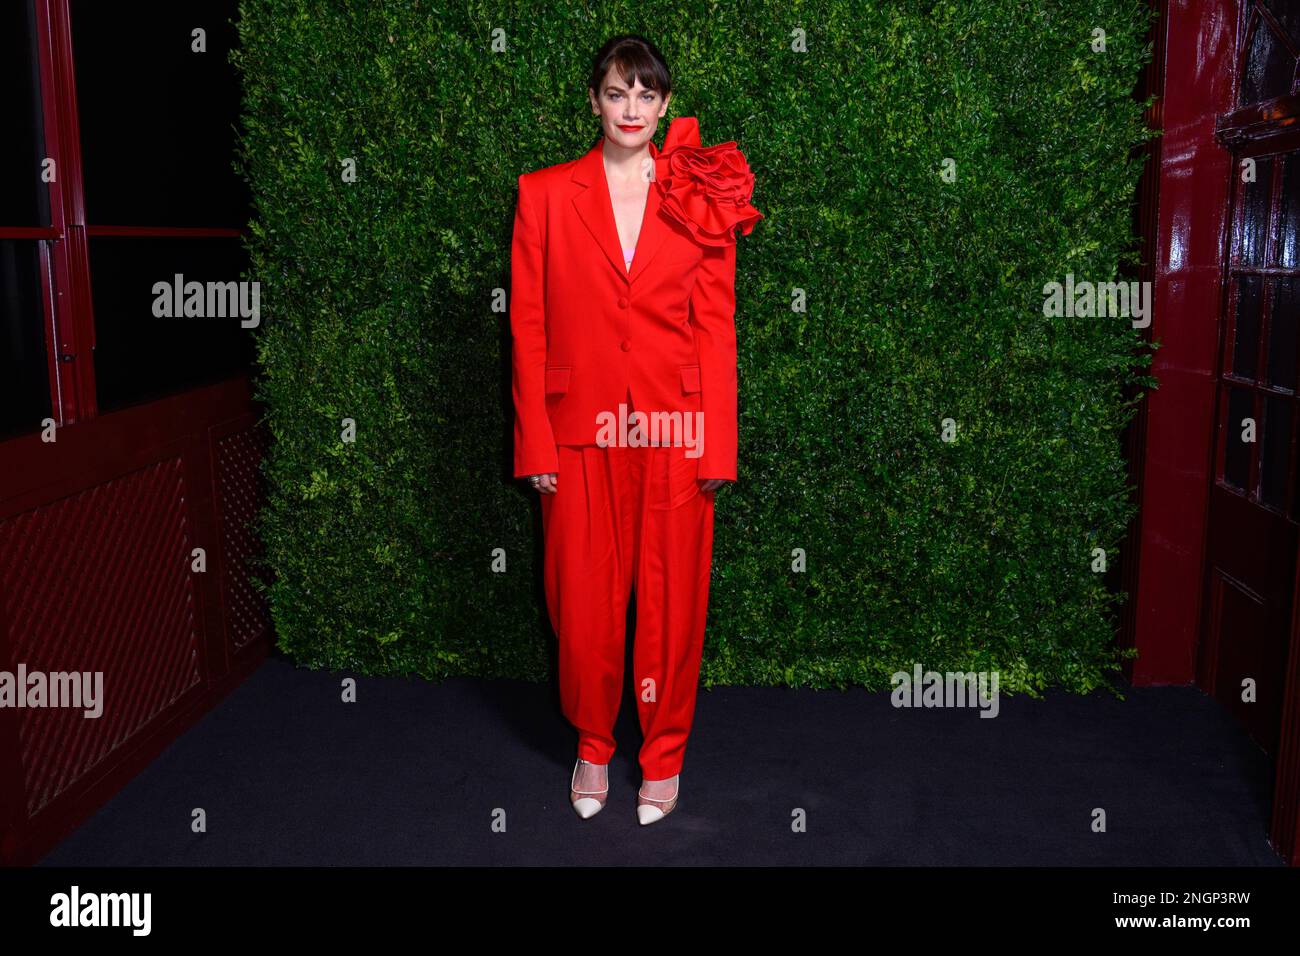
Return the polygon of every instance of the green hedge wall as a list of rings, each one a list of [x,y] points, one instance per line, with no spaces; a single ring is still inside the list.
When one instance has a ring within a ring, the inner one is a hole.
[[[267,465],[272,496],[262,518],[267,585],[280,647],[301,664],[374,674],[548,677],[552,643],[540,582],[540,514],[534,494],[510,477],[509,246],[517,174],[578,157],[600,132],[584,89],[591,56],[609,34],[640,32],[659,45],[674,72],[675,96],[655,142],[675,115],[698,116],[704,144],[736,139],[757,176],[754,203],[766,216],[738,245],[741,481],[718,492],[714,572],[702,682],[884,688],[897,669],[1000,670],[1001,691],[1104,687],[1120,664],[1113,638],[1119,599],[1095,568],[1094,547],[1115,563],[1131,513],[1119,437],[1151,356],[1128,318],[1045,317],[1045,283],[1113,280],[1134,263],[1131,215],[1146,133],[1133,91],[1149,53],[1147,7],[1137,0],[1039,3],[806,2],[546,4],[533,8],[417,0],[243,0],[236,64],[246,80],[240,165],[256,194],[248,248],[263,288],[258,387],[275,441]],[[796,548],[806,552],[806,571],[792,570]]]

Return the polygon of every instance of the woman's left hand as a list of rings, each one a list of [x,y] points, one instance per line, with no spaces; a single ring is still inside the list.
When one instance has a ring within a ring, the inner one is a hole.
[[[709,492],[715,490],[728,482],[728,479],[700,479],[701,492]]]

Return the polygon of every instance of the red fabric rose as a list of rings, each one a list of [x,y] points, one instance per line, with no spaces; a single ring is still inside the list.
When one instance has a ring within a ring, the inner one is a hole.
[[[743,154],[732,141],[701,148],[697,119],[693,117],[680,117],[673,120],[666,135],[664,148],[655,155],[655,180],[665,213],[688,229],[699,243],[712,246],[734,245],[736,227],[747,236],[762,214],[749,203],[754,185],[754,177]]]

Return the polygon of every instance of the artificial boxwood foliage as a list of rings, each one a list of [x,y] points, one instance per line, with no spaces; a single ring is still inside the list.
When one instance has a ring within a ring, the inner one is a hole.
[[[609,34],[647,34],[673,67],[676,91],[656,142],[673,116],[696,115],[705,144],[736,139],[757,177],[754,203],[766,216],[739,244],[736,318],[740,351],[740,482],[718,492],[713,576],[703,682],[885,688],[898,669],[999,671],[1001,691],[1099,687],[1117,667],[1114,605],[1095,551],[1114,563],[1131,513],[1119,436],[1151,357],[1129,319],[1044,316],[1045,283],[1113,280],[1134,261],[1131,211],[1146,133],[1133,89],[1149,54],[1147,8],[1139,0],[933,2],[557,3],[533,7],[415,0],[243,0],[236,64],[245,79],[243,167],[257,202],[248,244],[263,303],[257,387],[274,437],[261,530],[267,549],[265,576],[280,646],[301,664],[379,674],[548,677],[552,642],[540,582],[540,516],[535,494],[510,477],[509,253],[517,174],[581,156],[600,132],[584,88],[591,55]]]

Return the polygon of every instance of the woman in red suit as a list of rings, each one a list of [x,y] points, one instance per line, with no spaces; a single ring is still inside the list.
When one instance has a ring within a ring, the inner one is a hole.
[[[737,353],[734,321],[736,228],[748,234],[761,214],[749,204],[754,179],[734,141],[702,148],[695,118],[673,119],[661,151],[651,141],[672,95],[668,68],[650,41],[632,35],[612,38],[596,55],[589,81],[590,102],[604,133],[583,157],[519,176],[511,265],[512,395],[515,409],[513,475],[527,478],[541,495],[545,593],[559,648],[559,684],[563,713],[578,731],[578,757],[570,782],[570,801],[582,818],[604,807],[623,677],[625,613],[633,588],[638,596],[633,668],[642,736],[637,815],[642,825],[662,818],[676,807],[679,774],[694,711],[709,591],[715,490],[737,476]]]

